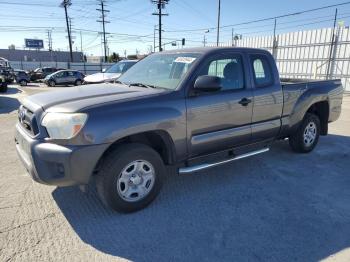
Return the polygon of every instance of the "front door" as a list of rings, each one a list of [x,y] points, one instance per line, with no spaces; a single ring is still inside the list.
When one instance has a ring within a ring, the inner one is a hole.
[[[207,59],[197,76],[204,75],[212,75],[220,77],[222,86],[221,90],[216,92],[198,93],[187,98],[187,130],[189,154],[191,157],[250,143],[251,137],[252,99],[253,100],[252,90],[246,80],[247,78],[245,66],[241,55],[236,53],[227,53]]]
[[[64,71],[60,71],[62,72],[58,72],[55,74],[55,78],[56,84],[64,84],[65,82],[66,76],[66,72]]]

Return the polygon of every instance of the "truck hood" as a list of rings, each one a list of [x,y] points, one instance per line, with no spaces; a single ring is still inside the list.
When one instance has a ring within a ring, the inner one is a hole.
[[[40,107],[45,111],[52,112],[76,112],[84,108],[101,104],[113,102],[118,102],[126,100],[140,99],[141,97],[156,95],[167,91],[163,89],[158,89],[138,87],[116,84],[97,84],[95,85],[88,85],[69,88],[62,88],[62,90],[46,92],[27,97],[22,102],[24,106],[34,111]]]
[[[98,83],[110,80],[115,80],[120,77],[121,74],[119,73],[97,73],[95,74],[89,75],[84,78],[84,81],[90,83]]]

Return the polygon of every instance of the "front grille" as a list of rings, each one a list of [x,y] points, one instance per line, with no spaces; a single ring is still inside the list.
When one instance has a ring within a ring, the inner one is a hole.
[[[38,124],[37,123],[34,113],[22,105],[19,109],[18,112],[18,118],[19,122],[24,129],[27,130],[28,133],[34,136],[38,134],[39,132]]]

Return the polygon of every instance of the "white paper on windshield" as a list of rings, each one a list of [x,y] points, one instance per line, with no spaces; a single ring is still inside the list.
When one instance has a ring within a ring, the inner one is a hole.
[[[193,62],[196,58],[192,57],[177,57],[175,60],[175,62],[180,63],[185,63],[189,64]]]

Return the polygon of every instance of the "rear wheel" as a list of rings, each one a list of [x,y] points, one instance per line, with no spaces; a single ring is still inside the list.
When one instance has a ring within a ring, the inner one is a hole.
[[[159,192],[161,187],[165,171],[163,161],[157,152],[144,144],[131,144],[121,145],[110,153],[104,161],[96,180],[97,189],[99,196],[104,204],[119,212],[133,212],[142,209],[152,202]]]
[[[82,85],[82,81],[78,79],[78,80],[75,81],[75,85],[78,86]]]
[[[320,121],[318,116],[310,113],[307,113],[304,118],[303,121],[298,129],[289,139],[289,143],[291,147],[295,152],[302,153],[307,153],[312,151],[315,147],[318,142],[319,137],[320,133]]]

